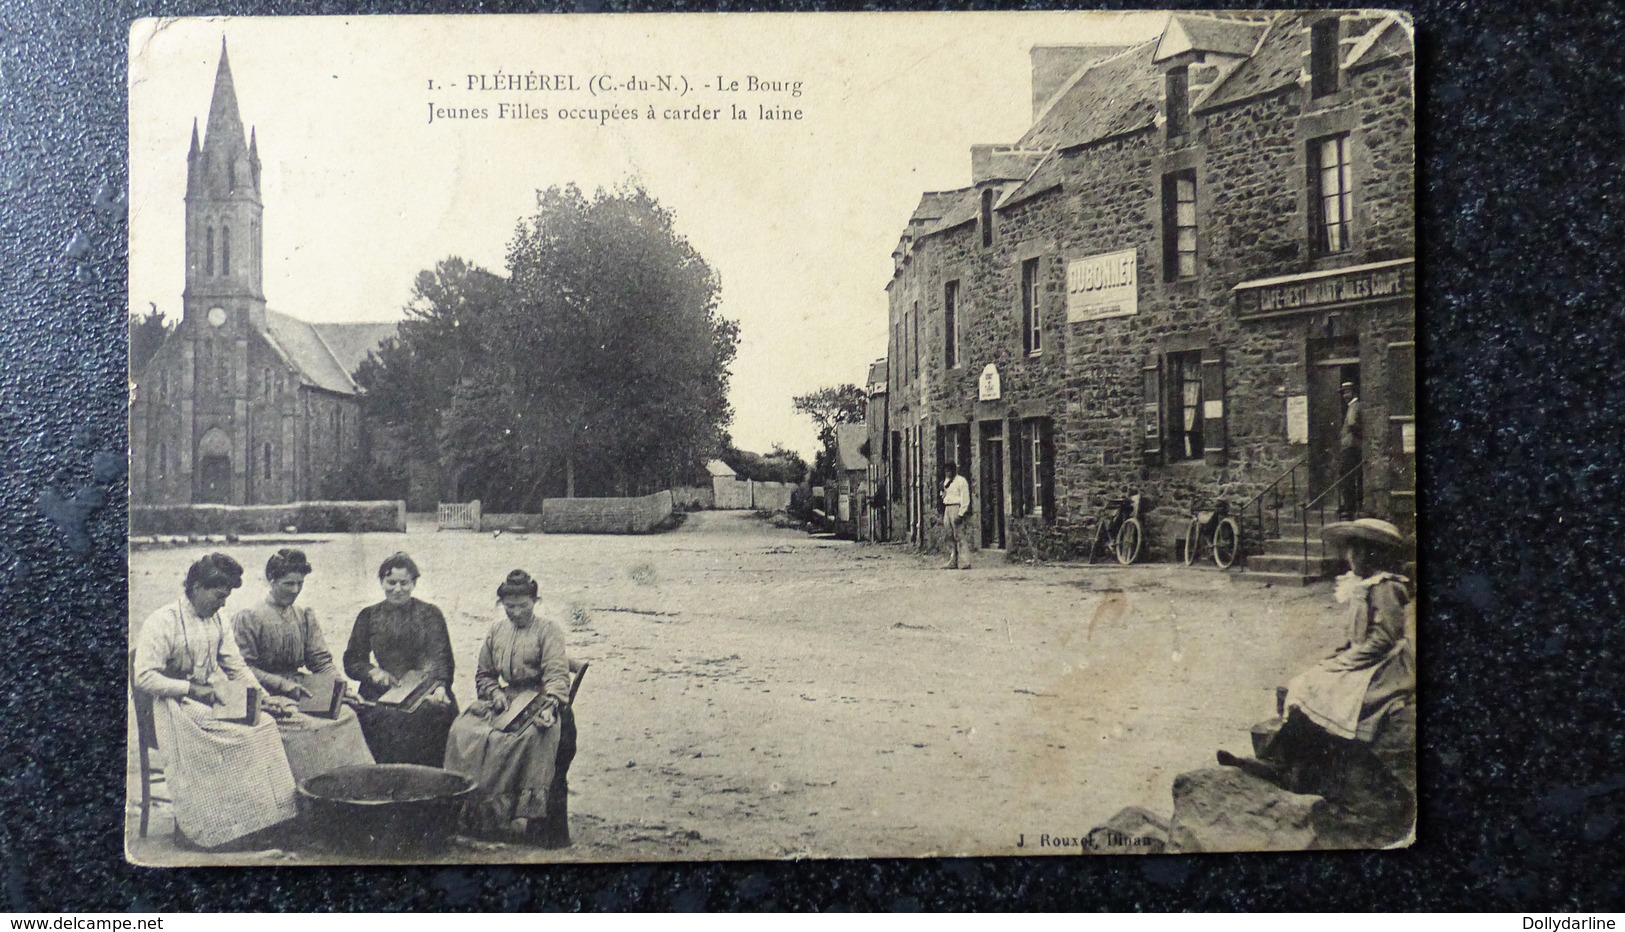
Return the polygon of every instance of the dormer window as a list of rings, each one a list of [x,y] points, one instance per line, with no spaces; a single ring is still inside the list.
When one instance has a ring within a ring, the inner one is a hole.
[[[1165,76],[1165,121],[1166,135],[1170,138],[1185,136],[1189,130],[1189,66],[1178,66],[1168,70]]]
[[[1340,31],[1340,19],[1333,17],[1314,22],[1310,31],[1310,62],[1311,96],[1317,98],[1331,95],[1339,90],[1340,53],[1339,49]]]

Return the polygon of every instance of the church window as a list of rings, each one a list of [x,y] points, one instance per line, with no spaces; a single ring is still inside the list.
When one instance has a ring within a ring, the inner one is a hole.
[[[263,446],[263,477],[266,481],[271,479],[272,461],[272,445],[266,442]]]
[[[265,400],[270,400],[272,389],[272,377],[270,368],[264,368],[262,377],[263,395]]]
[[[214,231],[212,227],[206,228],[205,245],[205,274],[211,277],[214,273]]]
[[[228,190],[234,191],[237,185],[236,178],[236,164],[234,159],[228,159],[227,167],[228,181]]]
[[[229,227],[222,227],[221,243],[222,249],[222,274],[229,276],[231,271],[230,231]]]
[[[157,472],[160,479],[167,473],[167,445],[161,441],[158,445],[158,453],[157,462],[158,468]]]
[[[167,400],[168,392],[168,386],[167,371],[160,371],[159,380],[159,400],[163,401]]]

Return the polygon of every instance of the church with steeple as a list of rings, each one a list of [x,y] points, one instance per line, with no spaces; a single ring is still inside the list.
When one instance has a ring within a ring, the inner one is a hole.
[[[313,324],[268,307],[264,287],[262,169],[256,133],[243,127],[224,39],[207,120],[200,138],[195,119],[186,163],[185,274],[181,321],[137,378],[131,409],[131,496],[135,505],[210,503],[246,505],[350,498],[349,480],[364,454],[355,370],[370,350],[394,331],[394,324]]]

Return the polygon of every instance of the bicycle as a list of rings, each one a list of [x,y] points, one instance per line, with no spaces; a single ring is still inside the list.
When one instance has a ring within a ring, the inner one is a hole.
[[[1103,560],[1108,553],[1114,556],[1120,564],[1128,565],[1137,561],[1143,553],[1145,535],[1141,519],[1142,509],[1142,497],[1138,492],[1114,501],[1109,509],[1103,511],[1097,519],[1097,530],[1090,549],[1090,564]]]
[[[1194,507],[1185,537],[1184,560],[1187,566],[1192,566],[1198,561],[1204,543],[1208,548],[1216,565],[1225,570],[1234,564],[1241,551],[1241,529],[1236,519],[1229,516],[1229,503],[1221,498],[1212,511],[1201,511]]]

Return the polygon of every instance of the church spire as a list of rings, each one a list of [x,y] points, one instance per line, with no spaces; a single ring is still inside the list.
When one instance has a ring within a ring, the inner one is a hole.
[[[244,135],[224,36],[222,36],[222,47],[207,124],[207,129],[204,141],[206,146],[215,151],[234,152],[242,149]]]

